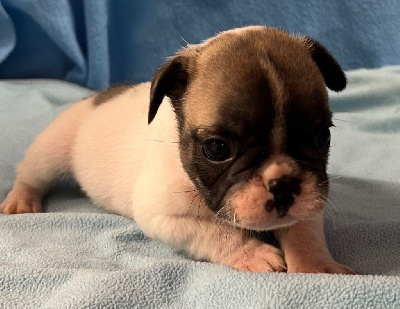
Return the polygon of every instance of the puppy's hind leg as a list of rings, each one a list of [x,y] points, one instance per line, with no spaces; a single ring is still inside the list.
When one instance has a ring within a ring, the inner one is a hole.
[[[17,176],[12,189],[0,207],[0,212],[6,214],[16,214],[38,212],[42,211],[42,197],[50,188],[53,183],[58,177],[71,171],[71,152],[79,128],[89,112],[93,109],[92,98],[88,98],[73,105],[62,113],[40,134],[37,137],[28,149],[23,160],[17,166]]]

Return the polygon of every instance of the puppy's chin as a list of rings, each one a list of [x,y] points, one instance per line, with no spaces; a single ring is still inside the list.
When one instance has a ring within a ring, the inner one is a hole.
[[[275,229],[287,227],[294,224],[298,222],[298,219],[295,218],[290,215],[287,215],[286,217],[280,218],[275,217],[268,220],[262,220],[250,222],[244,222],[236,220],[232,221],[233,220],[228,220],[229,223],[233,224],[233,225],[244,229],[256,231],[264,231],[275,230]]]
[[[316,207],[321,210],[317,210],[308,212],[297,216],[295,211],[294,214],[289,210],[287,214],[282,217],[275,209],[269,212],[264,210],[258,211],[256,209],[245,214],[240,212],[238,213],[234,211],[229,207],[225,206],[222,210],[217,213],[217,216],[232,225],[245,229],[256,231],[267,231],[287,227],[296,223],[303,220],[307,220],[315,216],[320,213],[323,207],[322,203]]]

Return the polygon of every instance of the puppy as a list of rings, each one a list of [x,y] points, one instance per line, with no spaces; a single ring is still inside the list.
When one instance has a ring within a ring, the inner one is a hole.
[[[151,83],[113,88],[78,102],[65,111],[36,138],[17,168],[17,177],[13,188],[1,206],[1,212],[7,214],[38,212],[42,211],[41,200],[58,176],[72,174],[93,202],[112,212],[133,218],[147,236],[158,239],[185,252],[194,259],[203,259],[242,270],[260,272],[284,271],[293,272],[354,273],[351,269],[334,261],[327,248],[323,231],[322,213],[328,193],[327,163],[330,141],[331,114],[326,87],[339,92],[346,87],[346,78],[340,66],[322,45],[307,37],[292,37],[284,31],[262,26],[252,26],[223,32],[198,45],[189,45],[167,61],[156,73]],[[251,231],[274,230],[282,250],[252,237]]]

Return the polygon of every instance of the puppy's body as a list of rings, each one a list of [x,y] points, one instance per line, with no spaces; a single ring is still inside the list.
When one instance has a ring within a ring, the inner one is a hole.
[[[264,27],[250,27],[226,32],[199,45],[190,46],[166,63],[156,74],[152,83],[122,87],[104,92],[76,103],[57,118],[34,142],[28,150],[25,158],[18,166],[18,174],[14,187],[1,207],[3,213],[37,212],[41,210],[41,198],[59,175],[71,172],[92,200],[112,212],[131,217],[148,236],[160,239],[186,252],[192,257],[229,265],[238,269],[264,272],[282,270],[286,268],[281,251],[252,237],[245,230],[275,230],[285,255],[288,272],[319,272],[352,273],[350,269],[333,261],[324,241],[321,212],[327,190],[326,161],[329,147],[313,145],[312,138],[321,139],[320,131],[330,126],[330,113],[327,103],[325,83],[334,90],[342,90],[344,76],[334,59],[314,41],[295,39],[280,31]],[[312,137],[304,139],[298,132],[304,132]]]

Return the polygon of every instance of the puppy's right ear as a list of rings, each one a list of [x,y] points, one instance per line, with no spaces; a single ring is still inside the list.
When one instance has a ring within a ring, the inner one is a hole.
[[[154,118],[165,96],[168,96],[171,100],[173,105],[180,99],[187,86],[189,76],[188,71],[188,59],[183,54],[178,54],[170,59],[157,70],[152,80],[150,92],[150,102],[148,114],[148,124],[150,124]]]

